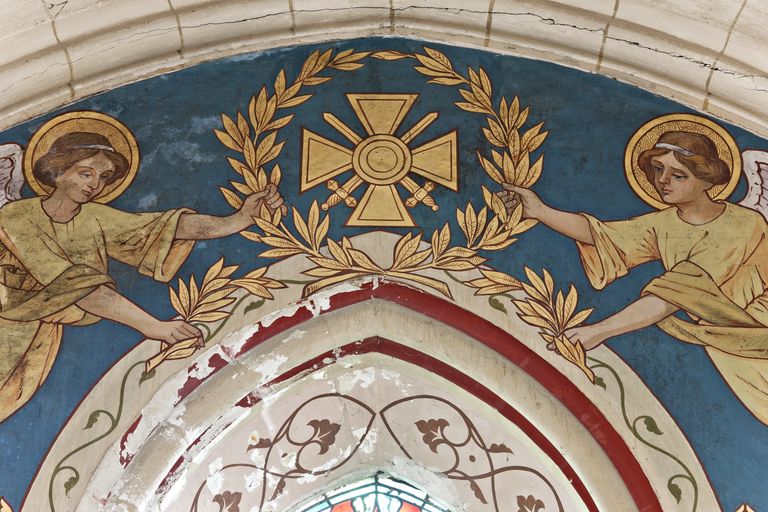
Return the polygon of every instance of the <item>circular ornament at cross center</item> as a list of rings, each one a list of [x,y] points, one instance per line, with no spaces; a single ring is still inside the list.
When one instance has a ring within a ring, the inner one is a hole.
[[[407,175],[411,168],[412,157],[409,148],[399,139],[391,135],[382,134],[372,136],[364,140],[355,148],[352,160],[353,166],[357,174],[366,182],[377,185],[390,185],[398,182]]]

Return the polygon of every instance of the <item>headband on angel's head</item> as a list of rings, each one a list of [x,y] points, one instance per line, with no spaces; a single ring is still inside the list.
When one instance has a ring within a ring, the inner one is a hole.
[[[695,153],[688,150],[679,146],[672,144],[660,142],[655,144],[653,148],[667,149],[681,154],[685,156],[690,157],[695,155]]]
[[[96,149],[108,151],[114,153],[116,152],[115,149],[110,146],[98,144],[86,144],[80,145],[72,146],[72,149]]]

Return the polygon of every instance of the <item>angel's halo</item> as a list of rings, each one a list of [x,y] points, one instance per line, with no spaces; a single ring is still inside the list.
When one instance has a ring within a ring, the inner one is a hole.
[[[124,177],[104,189],[93,201],[101,203],[107,203],[119,197],[132,183],[138,170],[140,157],[137,140],[131,131],[117,119],[102,113],[94,111],[75,111],[62,114],[51,119],[42,125],[31,138],[24,156],[24,175],[31,189],[39,196],[48,196],[53,192],[52,188],[39,182],[33,173],[34,166],[38,159],[47,153],[58,138],[66,134],[76,132],[86,132],[99,134],[107,138],[114,150],[124,156],[128,162],[128,171]]]
[[[726,184],[713,186],[706,192],[714,201],[726,200],[735,190],[742,172],[742,159],[736,142],[727,130],[713,121],[701,116],[683,113],[675,113],[657,117],[645,123],[631,137],[625,149],[625,174],[630,186],[642,201],[657,209],[664,209],[670,207],[669,203],[664,203],[652,183],[649,182],[645,174],[638,164],[639,155],[644,151],[652,148],[658,141],[662,134],[672,131],[682,131],[701,134],[709,138],[716,146],[719,156],[727,165],[730,171],[730,179]]]

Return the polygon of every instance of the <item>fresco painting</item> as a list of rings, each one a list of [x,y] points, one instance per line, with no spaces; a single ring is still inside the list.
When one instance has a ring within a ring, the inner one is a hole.
[[[725,453],[768,455],[768,298],[768,157],[766,141],[642,91],[563,68],[477,51],[375,37],[320,48],[302,47],[205,64],[106,93],[0,134],[4,204],[0,209],[2,278],[0,323],[0,438],[4,447],[17,443],[16,459],[27,457],[23,428],[8,419],[24,420],[26,402],[44,404],[58,395],[45,383],[52,369],[72,362],[56,360],[72,326],[92,326],[77,333],[95,343],[107,343],[97,323],[101,318],[131,328],[136,343],[154,344],[156,355],[137,364],[131,387],[154,377],[158,366],[200,353],[248,299],[270,301],[275,290],[294,290],[297,301],[351,280],[375,276],[411,284],[453,301],[450,284],[466,287],[494,308],[539,329],[540,343],[583,371],[578,387],[607,387],[604,365],[589,352],[607,342],[662,400],[679,395],[692,404],[705,399],[709,389],[673,389],[678,355],[663,348],[677,340],[702,349],[711,362],[704,381],[731,389],[724,397],[741,417],[695,415],[696,407],[666,404],[697,452],[725,511],[768,503],[750,468],[724,467]],[[204,176],[167,157],[162,173],[149,169],[143,147],[172,142],[172,137],[206,140],[205,152],[216,157]],[[0,464],[0,490],[17,511],[34,474]],[[129,279],[170,283],[164,295],[143,284],[124,294],[109,269],[113,259],[137,270]],[[302,255],[313,265],[290,279],[273,276],[272,263]],[[356,234],[395,232],[397,240],[376,254],[357,245]],[[130,192],[132,198],[156,194],[156,214],[118,200]],[[156,93],[159,110],[145,113],[124,100]],[[656,324],[654,353],[628,335]],[[194,82],[218,76],[229,85],[195,93]],[[65,407],[52,415],[49,444],[70,412]],[[608,107],[629,101],[634,115],[611,116]],[[85,353],[81,370],[97,378],[110,367],[88,366]],[[670,480],[668,490],[678,500],[690,486]],[[165,126],[165,139],[148,142],[154,123]],[[651,261],[630,286],[621,277]],[[194,134],[191,116],[206,120],[206,129]],[[726,432],[732,445],[706,445]],[[218,246],[195,247],[195,241],[221,239]],[[34,449],[36,466],[48,446]],[[708,363],[698,355],[691,372]],[[646,418],[647,431],[660,430]],[[747,431],[759,435],[738,441]]]

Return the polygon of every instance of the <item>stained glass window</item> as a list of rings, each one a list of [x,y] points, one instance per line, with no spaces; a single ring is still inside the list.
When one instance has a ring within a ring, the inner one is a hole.
[[[380,475],[378,475],[336,490],[332,493],[325,494],[300,510],[300,512],[448,512],[448,510],[438,505],[424,492],[404,482]]]

